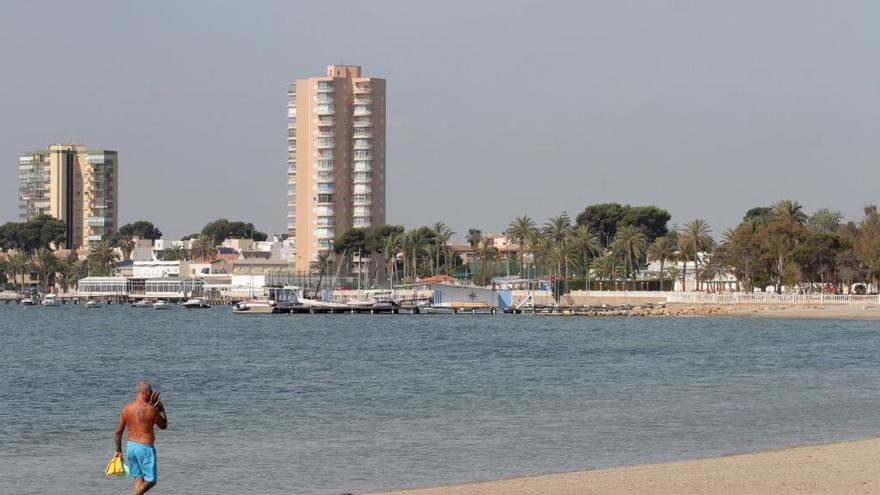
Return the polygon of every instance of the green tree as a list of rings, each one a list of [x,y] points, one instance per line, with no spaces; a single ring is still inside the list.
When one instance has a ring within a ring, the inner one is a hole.
[[[643,232],[636,227],[631,225],[627,225],[617,230],[612,246],[613,251],[622,253],[624,257],[624,273],[629,275],[631,279],[631,288],[635,291],[635,274],[637,273],[639,260],[644,256],[647,248],[647,238]]]
[[[114,263],[120,260],[119,255],[107,240],[98,244],[91,246],[87,258],[92,276],[110,276],[114,270]]]
[[[787,268],[805,235],[805,230],[792,216],[780,216],[762,227],[758,233],[758,239],[762,248],[773,260],[773,270],[775,277],[775,287],[778,294],[783,282],[783,278]]]
[[[535,223],[531,218],[526,215],[522,215],[515,218],[509,225],[504,234],[510,242],[517,246],[519,259],[520,271],[520,278],[524,277],[524,270],[523,263],[528,235],[535,229]]]
[[[566,245],[571,229],[571,221],[566,212],[564,212],[560,215],[549,219],[544,225],[541,232],[555,245],[560,245],[556,253],[558,257],[556,264],[556,275],[558,278],[561,273],[564,273],[564,292],[567,292],[568,272],[568,258],[569,252]]]
[[[580,225],[576,225],[571,229],[570,236],[571,237],[570,244],[583,268],[586,281],[586,290],[590,290],[589,269],[589,260],[602,252],[602,245],[597,234],[585,223]]]
[[[190,252],[193,259],[204,262],[216,259],[217,255],[216,239],[207,234],[202,234],[192,242]]]
[[[695,266],[695,272],[696,290],[700,291],[700,285],[699,268],[700,262],[699,253],[711,250],[714,245],[714,241],[711,236],[711,229],[708,223],[702,219],[694,219],[683,226],[678,236],[680,249],[692,256]]]
[[[803,211],[803,206],[797,201],[785,199],[777,202],[773,207],[773,214],[774,218],[788,219],[801,225],[805,224],[807,220],[807,216]]]
[[[437,270],[439,273],[440,267],[440,261],[441,254],[445,253],[448,244],[455,232],[450,229],[445,223],[437,222],[431,227],[434,234],[434,244]],[[444,256],[446,263],[445,272],[449,274],[448,257]]]
[[[844,216],[838,211],[831,210],[827,208],[823,208],[816,211],[807,221],[807,227],[814,232],[824,234],[834,234],[840,227]]]
[[[482,231],[478,229],[472,228],[468,230],[466,237],[466,242],[470,245],[472,249],[476,249],[480,242],[482,238]]]
[[[252,239],[256,241],[264,241],[268,238],[267,234],[257,230],[252,222],[230,221],[225,218],[220,218],[205,225],[200,234],[211,238],[215,244],[221,244],[225,239],[233,238]]]
[[[40,215],[24,223],[7,222],[0,230],[0,247],[5,250],[13,249],[32,253],[43,247],[60,247],[66,244],[66,226],[64,222],[48,215]]]
[[[58,279],[62,292],[66,293],[69,289],[69,287],[76,283],[78,280],[77,276],[79,268],[78,266],[80,262],[77,256],[73,254],[68,255],[58,259],[56,268]]]
[[[482,264],[481,279],[481,285],[488,285],[491,281],[492,275],[488,271],[488,262],[497,258],[499,253],[498,249],[494,245],[494,239],[490,237],[482,237],[476,251],[476,256],[480,259]]]
[[[585,210],[576,217],[576,224],[581,225],[587,225],[598,235],[604,246],[608,247],[612,243],[618,229],[627,226],[636,226],[646,237],[649,243],[658,237],[665,235],[668,231],[667,224],[671,217],[667,211],[652,205],[642,206],[621,205],[617,203],[602,203],[588,206]]]
[[[162,233],[152,222],[144,220],[140,220],[133,223],[129,223],[124,225],[119,228],[116,237],[120,240],[129,240],[135,237],[146,239],[154,240],[162,238]]]
[[[54,284],[54,279],[58,266],[58,259],[52,251],[45,247],[39,249],[34,255],[31,261],[33,269],[37,276],[41,289],[44,294],[49,292],[49,286]]]
[[[165,251],[162,257],[162,261],[187,261],[191,259],[190,253],[187,249],[180,245],[175,245]]]
[[[30,260],[28,256],[25,252],[19,251],[8,256],[7,261],[7,270],[11,277],[13,282],[18,284],[18,290],[22,291],[25,275],[29,272]],[[19,284],[18,281],[18,276],[21,276],[21,281]]]
[[[648,261],[660,263],[660,272],[661,290],[663,287],[663,281],[665,280],[666,274],[664,270],[666,262],[674,259],[678,251],[677,235],[672,231],[666,235],[656,238],[648,247],[646,253]]]

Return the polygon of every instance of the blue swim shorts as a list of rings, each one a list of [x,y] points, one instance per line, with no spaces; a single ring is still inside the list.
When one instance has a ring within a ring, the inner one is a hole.
[[[127,461],[129,468],[129,476],[133,478],[140,477],[149,482],[156,481],[157,476],[156,457],[156,451],[153,445],[136,442],[128,440],[127,445]]]

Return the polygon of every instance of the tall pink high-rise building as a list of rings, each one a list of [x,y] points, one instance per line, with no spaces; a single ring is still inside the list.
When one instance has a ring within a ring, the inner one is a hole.
[[[295,240],[296,270],[307,270],[320,253],[330,250],[335,237],[352,228],[385,223],[385,172],[386,156],[385,107],[386,80],[362,76],[361,66],[329,65],[326,76],[299,79],[290,84],[288,107],[288,231],[290,238]]]

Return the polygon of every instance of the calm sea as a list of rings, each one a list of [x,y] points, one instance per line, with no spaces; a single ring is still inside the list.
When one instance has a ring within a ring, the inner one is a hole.
[[[719,455],[804,443],[856,438],[880,434],[880,322],[721,318],[607,319],[514,316],[362,315],[233,316],[228,309],[158,311],[117,306],[89,310],[81,306],[34,308],[0,305],[0,494],[126,493],[129,481],[105,478],[101,470],[114,451],[113,431],[120,407],[132,397],[135,381],[147,377],[164,395],[171,427],[158,434],[159,493],[334,494]]]

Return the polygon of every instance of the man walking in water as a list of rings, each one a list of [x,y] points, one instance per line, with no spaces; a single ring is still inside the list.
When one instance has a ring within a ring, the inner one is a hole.
[[[127,456],[129,469],[129,475],[134,478],[134,495],[141,495],[155,486],[157,481],[155,441],[154,425],[164,430],[167,426],[167,418],[163,404],[159,399],[159,392],[154,392],[149,383],[142,381],[137,384],[135,399],[127,404],[122,410],[115,433],[116,457],[122,456],[122,437],[124,430],[128,428]]]

